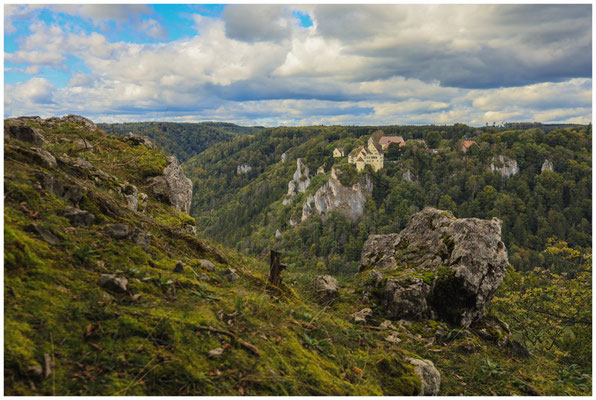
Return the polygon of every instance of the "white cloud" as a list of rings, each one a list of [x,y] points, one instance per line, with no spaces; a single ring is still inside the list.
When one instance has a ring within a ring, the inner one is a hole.
[[[103,34],[38,23],[30,25],[31,34],[23,38],[17,51],[5,54],[5,59],[32,75],[46,69],[65,70],[64,62],[70,57],[81,59],[89,72],[73,74],[64,87],[54,88],[47,80],[37,77],[23,83],[6,86],[5,103],[9,115],[75,112],[107,119],[164,119],[166,109],[168,118],[182,120],[228,120],[248,124],[324,124],[467,123],[482,125],[486,122],[511,120],[586,121],[591,117],[591,78],[566,79],[564,73],[551,81],[507,87],[473,89],[445,85],[445,77],[455,82],[470,75],[482,83],[480,71],[491,72],[490,81],[501,81],[516,68],[500,64],[503,47],[517,58],[527,71],[543,74],[542,66],[569,53],[548,53],[549,43],[538,43],[547,32],[537,22],[528,27],[496,6],[424,6],[412,8],[394,6],[342,7],[298,6],[228,7],[223,20],[194,15],[199,35],[168,42],[141,44],[109,41]],[[61,10],[97,21],[124,19],[126,7],[61,6]],[[146,19],[145,10],[141,7],[134,9],[139,19],[139,29],[160,40],[166,37],[157,19]],[[295,8],[312,15],[314,26],[307,29],[299,27],[291,12]],[[569,38],[570,29],[556,20],[551,28]],[[535,65],[529,65],[518,52],[535,55]],[[563,14],[560,18],[566,23],[584,20],[576,16]],[[274,24],[261,27],[264,16],[272,16]],[[497,21],[507,27],[492,33]],[[15,15],[30,12],[24,8],[11,11]],[[540,20],[552,15],[553,11],[536,17]],[[557,37],[557,44],[568,43]],[[532,40],[522,44],[520,38]]]

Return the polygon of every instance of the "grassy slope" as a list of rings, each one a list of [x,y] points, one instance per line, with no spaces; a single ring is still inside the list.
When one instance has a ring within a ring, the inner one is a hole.
[[[159,151],[130,146],[116,138],[80,129],[76,125],[64,124],[55,129],[45,129],[46,148],[57,156],[64,153],[84,158],[114,178],[97,178],[77,170],[43,167],[17,150],[22,144],[5,138],[5,349],[5,393],[11,395],[129,395],[286,394],[385,395],[416,394],[419,382],[404,357],[415,356],[431,359],[442,373],[442,394],[526,394],[530,385],[549,394],[577,393],[572,388],[556,382],[557,372],[547,359],[518,360],[490,344],[454,330],[449,341],[431,344],[423,338],[431,336],[440,324],[423,320],[399,332],[402,342],[397,346],[383,340],[387,333],[352,323],[349,315],[363,307],[354,282],[343,282],[340,299],[333,305],[317,305],[307,289],[313,275],[287,271],[287,285],[278,290],[265,284],[267,266],[259,261],[213,245],[177,230],[189,218],[150,197],[146,214],[129,211],[113,191],[116,184],[127,180],[146,193],[145,178],[159,173],[165,164],[165,156]],[[58,212],[67,205],[66,200],[35,187],[39,170],[67,183],[80,185],[87,191],[79,206],[96,214],[98,225],[73,228]],[[151,248],[146,252],[128,240],[114,241],[102,231],[105,224],[120,222],[141,228],[152,234]],[[110,273],[129,278],[129,294],[109,294],[98,285],[101,273]],[[230,343],[228,337],[197,331],[196,326],[209,326],[230,331],[259,349],[260,357]],[[220,271],[231,266],[239,271],[240,279],[232,283],[198,265],[201,258],[212,260]],[[58,245],[50,245],[25,228],[33,222],[49,228],[61,239]],[[44,379],[27,372],[31,366],[41,365],[45,353],[55,362],[52,374]],[[75,139],[81,134],[95,146],[91,151],[78,152],[62,138]],[[208,359],[207,352],[220,346],[226,349],[220,358]],[[177,274],[172,271],[177,260],[185,264],[185,273]],[[376,326],[383,320],[378,309],[369,325]],[[204,273],[214,280],[207,282],[198,278]],[[487,357],[499,366],[488,369]],[[130,294],[141,295],[135,302]]]

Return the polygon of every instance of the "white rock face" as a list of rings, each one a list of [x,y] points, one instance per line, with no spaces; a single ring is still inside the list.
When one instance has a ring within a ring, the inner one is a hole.
[[[294,196],[298,193],[304,193],[310,184],[309,169],[303,162],[301,158],[297,158],[297,168],[293,176],[293,178],[288,184],[288,191],[286,196],[283,201],[283,205],[287,205],[291,203]]]
[[[515,160],[503,155],[498,156],[500,157],[493,157],[490,168],[491,168],[491,171],[500,173],[504,177],[509,177],[519,173],[519,168],[516,160]]]
[[[285,163],[285,162],[287,159],[287,155],[284,151],[284,153],[282,153],[281,158],[281,162],[284,163]]]
[[[164,170],[163,175],[155,177],[149,178],[150,184],[150,191],[158,197],[167,199],[172,206],[179,211],[189,213],[192,196],[192,183],[190,179],[186,177],[176,157],[172,156],[167,158],[168,164]]]
[[[325,164],[321,165],[317,170],[317,175],[324,174],[325,172]]]
[[[554,172],[554,166],[552,162],[550,160],[546,159],[545,159],[544,163],[543,163],[541,168],[541,172],[543,172],[546,170],[553,172]]]
[[[412,172],[408,169],[407,171],[402,174],[402,179],[403,179],[409,182],[413,182],[415,179],[415,178]]]
[[[278,228],[275,233],[275,238],[277,239],[281,239],[282,235],[281,231]]]
[[[364,212],[364,208],[367,197],[372,194],[373,186],[372,181],[368,175],[365,175],[365,179],[350,186],[343,186],[337,175],[340,171],[332,167],[330,178],[327,183],[320,187],[315,194],[308,197],[303,206],[302,221],[306,220],[310,215],[317,214],[324,219],[328,213],[337,210],[350,220],[354,221],[361,217]]]
[[[236,174],[238,175],[245,174],[249,173],[252,169],[253,168],[249,165],[247,164],[244,164],[237,166]]]

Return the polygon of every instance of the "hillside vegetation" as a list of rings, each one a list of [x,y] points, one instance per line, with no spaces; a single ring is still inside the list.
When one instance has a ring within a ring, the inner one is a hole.
[[[531,356],[515,342],[506,325],[492,313],[467,327],[425,317],[408,321],[387,321],[383,305],[366,299],[367,272],[339,279],[339,289],[332,299],[320,298],[312,289],[315,268],[306,271],[291,267],[283,272],[283,283],[276,287],[267,282],[268,264],[193,234],[195,221],[153,185],[172,164],[162,151],[106,133],[81,116],[61,119],[26,118],[5,120],[4,296],[4,388],[6,395],[410,395],[421,394],[466,395],[590,394],[591,380],[585,365],[564,361],[575,349],[560,350],[550,355],[541,352]],[[497,305],[504,311],[516,305],[516,315],[526,319],[524,304],[514,298],[528,286],[512,287],[522,281],[510,275]],[[419,276],[427,285],[450,276],[446,268]],[[562,263],[577,263],[577,256],[564,249],[550,251]],[[568,294],[586,293],[585,279],[568,286]],[[405,249],[400,254],[407,258],[424,256],[424,249]],[[195,192],[222,189],[195,183]],[[579,262],[591,277],[590,264],[583,257]],[[439,218],[455,219],[447,212],[433,211]],[[233,146],[252,141],[241,137]],[[237,234],[235,225],[229,225],[230,234]],[[316,129],[312,129],[314,143],[318,142]],[[406,272],[393,271],[394,278]],[[592,319],[584,313],[575,317]],[[353,313],[365,315],[359,321]]]
[[[228,143],[219,143],[187,161],[183,167],[195,186],[192,211],[201,232],[223,243],[257,255],[275,245],[288,253],[292,263],[298,266],[319,265],[332,273],[353,272],[357,266],[362,246],[369,234],[396,232],[403,228],[412,214],[426,206],[450,210],[458,217],[499,218],[503,221],[503,236],[510,253],[511,262],[519,271],[530,270],[536,266],[554,268],[545,250],[551,242],[565,241],[571,248],[584,251],[591,246],[591,127],[575,127],[551,130],[548,134],[539,129],[509,130],[490,128],[476,129],[462,125],[444,127],[383,127],[386,135],[400,135],[407,139],[425,139],[428,147],[439,149],[439,154],[428,153],[422,143],[410,140],[405,148],[390,147],[385,156],[385,168],[376,173],[367,171],[375,187],[363,217],[354,223],[339,215],[330,215],[325,222],[315,216],[291,230],[289,219],[301,216],[304,200],[328,180],[330,168],[335,165],[343,170],[345,183],[357,179],[353,166],[346,163],[346,157],[334,160],[331,155],[334,147],[345,147],[346,154],[357,145],[364,144],[375,127],[317,127],[268,129],[255,136],[238,138]],[[310,171],[312,182],[305,193],[299,193],[291,204],[283,205],[282,201],[296,167],[296,158],[301,158]],[[491,169],[491,164],[502,167],[501,156],[516,163],[518,172],[509,177]],[[459,151],[459,143],[465,137],[478,143],[466,153]],[[249,173],[239,174],[236,167],[247,164],[252,168]],[[541,171],[546,160],[552,164],[552,170]],[[316,175],[317,168],[324,165],[326,175]],[[282,234],[281,238],[274,238],[278,228]],[[281,161],[285,152],[287,161]]]
[[[148,137],[166,152],[175,156],[182,162],[206,149],[215,143],[231,141],[237,136],[254,134],[260,131],[262,127],[245,127],[230,123],[216,122],[190,123],[158,122],[137,122],[129,123],[97,124],[100,128],[111,134],[121,136],[129,133],[136,134],[141,134]]]

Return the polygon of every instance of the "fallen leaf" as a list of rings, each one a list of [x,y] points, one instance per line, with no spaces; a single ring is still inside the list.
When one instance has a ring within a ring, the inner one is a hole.
[[[103,347],[99,345],[94,343],[90,343],[90,346],[97,350],[102,351],[103,349]]]
[[[226,342],[227,343],[224,343],[222,347],[224,348],[222,349],[227,349],[231,347],[230,343]]]
[[[238,388],[238,392],[241,396],[244,395],[244,391],[242,387],[241,386]]]
[[[281,335],[280,337],[279,335],[276,339],[276,343],[280,343],[282,339]]]
[[[85,331],[85,335],[86,337],[90,336],[93,330],[94,329],[92,324],[88,324],[86,327]]]
[[[356,373],[360,375],[364,373],[363,372],[360,368],[356,367],[352,367],[352,370]]]

